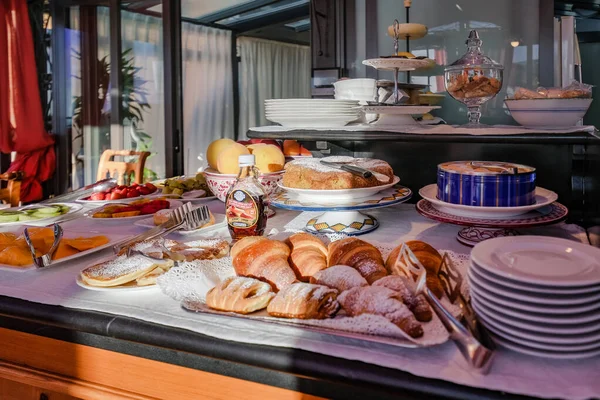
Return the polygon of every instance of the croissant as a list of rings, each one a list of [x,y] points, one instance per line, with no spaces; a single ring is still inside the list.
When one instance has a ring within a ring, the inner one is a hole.
[[[440,299],[444,293],[443,287],[438,275],[439,270],[442,263],[442,257],[438,251],[430,245],[421,241],[409,241],[404,243],[414,254],[421,263],[427,272],[426,286]],[[390,254],[387,259],[385,264],[388,272],[393,274],[393,266],[399,255],[402,245],[398,245]]]
[[[363,314],[372,314],[379,315],[384,317],[397,326],[413,338],[421,337],[423,333],[422,327],[410,310],[407,307],[397,293],[387,288],[379,286],[369,286],[365,287],[356,287],[342,293],[338,298],[339,303],[349,316],[357,316]]]
[[[323,319],[331,317],[338,311],[339,307],[337,300],[337,290],[329,288],[325,286],[299,282],[288,286],[279,292],[267,307],[267,310],[270,315],[277,317],[307,319]]]
[[[310,283],[324,285],[337,290],[341,293],[354,287],[368,286],[368,282],[360,274],[356,269],[343,265],[336,265],[317,272],[310,279]]]
[[[289,258],[290,264],[299,280],[306,281],[317,272],[327,268],[327,249],[321,240],[310,234],[306,233],[297,233],[287,238],[286,243],[291,248],[291,253]]]
[[[399,294],[404,303],[415,316],[418,321],[423,322],[431,321],[432,317],[432,312],[427,301],[422,294],[416,295],[413,288],[414,282],[408,277],[396,275],[389,275],[373,283],[373,286],[379,286],[388,288]]]
[[[266,308],[269,303],[275,295],[272,290],[270,285],[256,279],[238,276],[234,276],[226,279],[208,291],[206,298],[206,304],[211,308],[218,310],[246,314]]]
[[[366,242],[356,238],[351,237],[330,243],[328,247],[328,266],[339,265],[346,265],[356,269],[367,281],[370,284],[388,274],[384,265],[382,256],[378,249]]]
[[[261,237],[246,237],[238,241],[231,249],[231,255],[233,267],[238,275],[256,278],[268,282],[277,292],[296,281],[296,277],[288,262],[290,250],[286,244],[282,242]]]

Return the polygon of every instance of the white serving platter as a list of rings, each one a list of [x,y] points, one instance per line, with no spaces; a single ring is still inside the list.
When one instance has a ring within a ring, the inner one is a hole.
[[[345,203],[354,203],[358,199],[369,197],[392,187],[400,182],[400,178],[395,176],[391,183],[372,187],[363,188],[328,190],[302,189],[285,187],[280,181],[277,185],[288,193],[293,195],[300,201],[308,201],[312,203],[318,203],[327,204],[338,203],[342,205]]]
[[[58,205],[69,207],[69,211],[62,215],[27,221],[5,222],[0,222],[0,229],[7,227],[11,228],[17,226],[45,226],[57,222],[72,218],[76,213],[83,209],[82,205],[75,203],[52,203],[47,206]],[[2,209],[2,211],[18,211],[36,208],[40,208],[42,205],[30,205],[26,206]]]
[[[458,216],[473,218],[487,218],[491,219],[496,218],[500,219],[524,214],[531,211],[550,205],[558,199],[558,195],[554,192],[537,186],[535,193],[535,204],[526,206],[510,207],[481,207],[456,204],[449,203],[442,201],[437,198],[437,184],[432,184],[424,187],[419,190],[419,194],[425,199],[432,203],[437,210]]]
[[[147,214],[128,217],[116,218],[94,218],[93,214],[100,211],[104,206],[103,206],[88,211],[84,213],[84,217],[96,221],[103,223],[115,224],[141,220],[153,216]],[[172,199],[166,199],[170,204],[169,209],[174,209],[182,206],[183,204],[181,201]],[[129,203],[123,203],[123,205],[127,205]]]
[[[63,230],[63,237],[66,238],[91,237],[96,236],[105,236],[110,240],[107,244],[74,254],[74,255],[55,260],[47,267],[45,269],[54,267],[58,265],[82,258],[109,248],[125,240],[131,236],[129,235],[123,235],[93,231],[80,231],[68,229]],[[3,268],[13,270],[26,270],[36,268],[32,258],[31,264],[26,266],[15,266],[4,264],[0,264],[0,268]],[[22,233],[22,232],[14,232],[18,235]]]
[[[223,214],[213,214],[215,218],[215,224],[204,228],[190,231],[178,230],[173,232],[172,234],[176,234],[184,236],[190,236],[201,235],[227,226],[226,216]],[[137,221],[133,224],[140,227],[149,228],[156,228],[152,217],[145,216],[146,218]]]

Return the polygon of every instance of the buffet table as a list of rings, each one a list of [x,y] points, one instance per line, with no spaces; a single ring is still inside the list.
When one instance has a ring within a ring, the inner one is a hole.
[[[598,357],[574,361],[557,361],[530,357],[500,349],[488,376],[469,369],[452,342],[426,349],[406,349],[352,339],[340,339],[287,326],[278,328],[259,322],[188,312],[157,288],[123,293],[110,293],[85,290],[74,282],[80,270],[108,254],[106,250],[77,262],[43,270],[0,270],[0,337],[4,338],[0,351],[0,389],[3,378],[75,396],[58,398],[231,398],[313,398],[307,395],[332,398],[384,398],[398,396],[404,398],[524,398],[520,395],[547,398],[587,399],[600,397],[600,383],[597,378]],[[379,229],[363,237],[369,240],[394,243],[415,238],[426,241],[439,249],[468,254],[470,249],[454,240],[459,227],[428,221],[407,204],[374,211],[381,224]],[[82,218],[63,223],[63,228],[110,233],[138,233],[141,228],[130,225],[109,225]],[[554,226],[529,230],[525,233],[564,237],[588,243],[587,232],[576,225],[560,224]],[[288,223],[297,216],[296,212],[277,210],[277,215],[268,222],[267,231],[284,232]],[[112,363],[123,363],[123,368],[113,365],[114,372],[94,358],[97,351],[105,351]],[[223,212],[223,204],[215,201],[209,203],[213,212]]]

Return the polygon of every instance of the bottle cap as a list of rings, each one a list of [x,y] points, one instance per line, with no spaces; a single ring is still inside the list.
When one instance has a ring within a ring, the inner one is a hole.
[[[249,154],[245,155],[240,155],[238,159],[238,162],[240,167],[247,166],[251,166],[255,165],[255,156],[252,154]]]

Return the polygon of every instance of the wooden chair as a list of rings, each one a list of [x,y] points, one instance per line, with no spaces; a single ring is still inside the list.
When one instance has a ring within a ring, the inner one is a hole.
[[[148,152],[141,152],[126,150],[114,150],[108,149],[103,152],[100,159],[97,175],[97,180],[101,180],[110,177],[116,178],[119,185],[129,184],[134,182],[139,184],[143,183],[143,173],[147,157],[152,153]],[[137,162],[118,161],[114,161],[115,156],[125,157],[138,156]],[[134,177],[132,182],[131,178],[132,173]]]
[[[4,182],[6,182],[6,188],[0,188],[0,200],[4,203],[10,204],[11,207],[16,207],[20,205],[20,201],[21,183],[23,179],[24,175],[20,170],[15,172],[8,172],[0,175],[0,182],[2,182],[2,186],[4,186]]]

